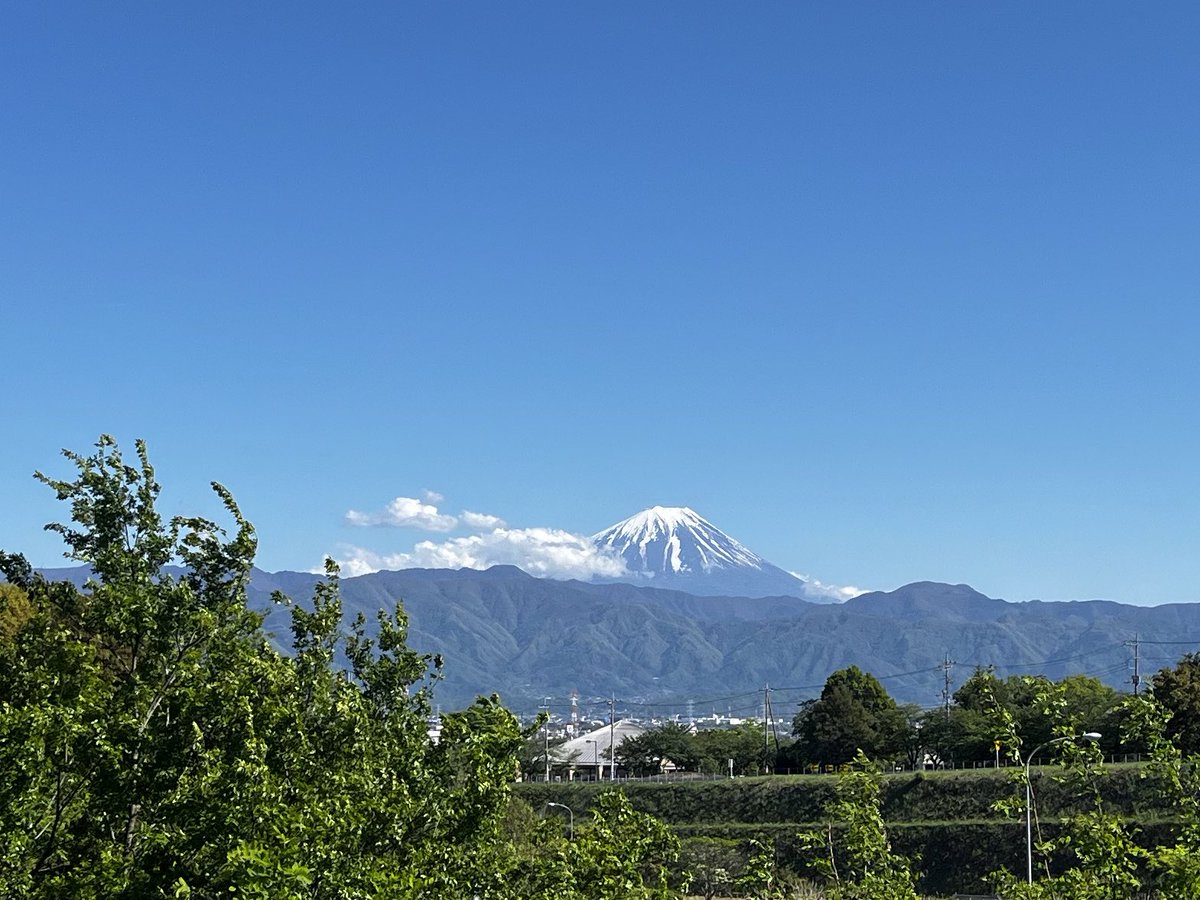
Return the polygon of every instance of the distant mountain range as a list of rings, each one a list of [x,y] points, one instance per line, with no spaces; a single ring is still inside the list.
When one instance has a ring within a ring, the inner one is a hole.
[[[1132,654],[1126,642],[1139,635],[1144,678],[1200,645],[1200,603],[1137,607],[1107,601],[1011,603],[987,597],[967,586],[921,582],[892,591],[866,594],[837,605],[817,605],[795,597],[744,598],[700,596],[657,588],[538,579],[510,566],[485,570],[403,570],[343,579],[342,592],[347,620],[361,610],[373,622],[376,611],[402,600],[410,618],[409,646],[446,657],[445,678],[436,691],[437,701],[448,708],[465,705],[477,694],[497,692],[516,709],[531,710],[546,696],[563,698],[576,689],[584,698],[615,695],[627,701],[697,701],[697,712],[756,707],[753,693],[768,685],[779,690],[776,709],[789,716],[795,701],[816,694],[831,671],[853,664],[877,675],[896,699],[930,706],[939,703],[945,657],[953,661],[952,682],[957,687],[976,666],[996,665],[999,675],[1043,673],[1054,678],[1088,672],[1117,687],[1128,687]],[[294,572],[270,573],[254,570],[250,592],[253,605],[268,612],[267,626],[285,647],[289,638],[287,610],[270,603],[271,591],[280,590],[303,603],[319,576]],[[86,568],[46,571],[47,576],[83,583]]]
[[[360,611],[373,623],[376,611],[402,600],[410,618],[410,646],[445,656],[447,671],[436,693],[441,704],[455,707],[494,690],[517,708],[529,709],[545,696],[611,696],[650,702],[731,697],[771,687],[787,691],[785,702],[816,694],[831,671],[853,664],[880,677],[897,700],[936,705],[944,682],[943,661],[953,660],[952,681],[960,684],[976,666],[995,665],[999,673],[1092,674],[1116,686],[1128,684],[1131,654],[1126,644],[1137,634],[1144,643],[1145,675],[1200,645],[1200,603],[1139,608],[1106,601],[1010,603],[988,597],[967,586],[921,582],[836,603],[827,592],[773,565],[686,507],[652,507],[593,536],[595,547],[624,561],[628,575],[602,583],[540,579],[508,565],[487,569],[382,571],[341,581],[347,621]],[[288,612],[269,600],[276,589],[301,602],[310,596],[317,574],[253,571],[251,604],[267,613],[267,626],[285,648],[290,638]],[[87,568],[45,570],[45,575],[83,583]]]
[[[656,588],[537,579],[509,566],[484,571],[414,570],[376,573],[342,581],[347,616],[363,611],[372,620],[376,611],[401,599],[410,617],[410,646],[446,657],[446,678],[437,690],[440,702],[454,706],[469,702],[476,694],[497,691],[512,705],[529,710],[544,696],[564,697],[576,689],[585,698],[612,695],[645,702],[729,697],[770,687],[786,692],[784,703],[816,695],[831,671],[853,664],[878,676],[896,699],[928,706],[939,703],[945,658],[953,660],[952,679],[956,687],[978,666],[996,665],[999,675],[1040,673],[1056,678],[1083,671],[1118,687],[1129,685],[1131,651],[1126,645],[1136,634],[1143,641],[1144,677],[1200,644],[1200,603],[1139,608],[1106,601],[1010,603],[983,595],[967,586],[924,582],[857,597],[842,604],[814,604],[795,597],[742,598],[701,596]],[[260,604],[277,588],[300,600],[308,595],[316,576],[297,573],[255,573],[252,592]],[[275,608],[268,621],[278,635],[288,635],[286,613]],[[753,708],[755,698],[740,701]]]

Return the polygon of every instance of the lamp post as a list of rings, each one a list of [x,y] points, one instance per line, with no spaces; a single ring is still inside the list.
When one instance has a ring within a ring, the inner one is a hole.
[[[595,771],[598,767],[598,741],[591,739],[586,739],[585,744],[591,744],[593,748],[593,761],[592,765],[595,775]]]
[[[549,784],[550,778],[550,760],[548,748],[549,730],[549,704],[551,698],[546,697],[545,702],[542,706],[546,711],[546,720],[543,727],[544,735],[544,755],[545,781]]]
[[[553,807],[560,808],[567,811],[569,816],[569,839],[573,840],[573,811],[566,805],[555,802],[547,802],[545,807]]]
[[[1082,739],[1092,742],[1098,741],[1102,736],[1096,732],[1088,732],[1081,734],[1064,736],[1050,740],[1039,745],[1032,750],[1027,758],[1025,765],[1026,800],[1027,852],[1027,879],[1029,884],[1033,884],[1032,839],[1032,829],[1031,824],[1032,812],[1031,767],[1033,759],[1039,751],[1054,744],[1073,740]]]

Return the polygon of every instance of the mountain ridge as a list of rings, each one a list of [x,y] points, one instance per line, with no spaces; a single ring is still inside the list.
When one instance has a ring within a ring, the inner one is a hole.
[[[414,569],[344,578],[341,583],[346,621],[361,611],[372,624],[377,611],[402,601],[409,620],[409,646],[425,653],[440,653],[446,658],[445,677],[434,690],[438,703],[464,706],[476,695],[497,692],[514,708],[531,711],[546,696],[565,698],[575,689],[586,697],[616,696],[640,702],[685,702],[740,695],[749,709],[767,684],[780,691],[776,707],[818,694],[828,674],[851,664],[877,675],[896,699],[932,707],[940,701],[945,657],[956,660],[952,684],[960,684],[976,666],[995,665],[1000,675],[1041,673],[1056,678],[1075,673],[1093,674],[1115,687],[1127,686],[1129,652],[1125,645],[1136,633],[1145,645],[1162,644],[1159,662],[1189,649],[1180,642],[1194,637],[1200,649],[1200,603],[1137,607],[1106,600],[1012,602],[987,596],[966,585],[915,582],[890,591],[863,595],[843,604],[815,604],[796,597],[739,598],[693,595],[658,587],[540,579],[510,566],[484,570]],[[289,610],[270,601],[272,590],[286,589],[297,603],[305,603],[320,574],[254,570],[249,588],[251,606],[263,612],[279,646],[290,646]],[[82,584],[86,568],[47,572]]]

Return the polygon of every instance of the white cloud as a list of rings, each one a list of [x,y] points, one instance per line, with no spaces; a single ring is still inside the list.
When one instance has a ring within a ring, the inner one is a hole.
[[[468,527],[482,531],[506,527],[506,522],[499,517],[492,515],[467,511],[463,511],[461,515],[462,522]]]
[[[444,495],[438,492],[428,489],[424,489],[421,494],[427,502],[433,504],[439,503],[445,499]]]
[[[841,586],[826,584],[801,573],[791,572],[791,574],[805,583],[807,591],[814,595],[824,598],[828,598],[839,602],[843,602],[852,598],[868,592],[868,590],[852,586]]]
[[[369,513],[351,510],[345,514],[345,521],[351,525],[363,527],[372,526],[409,527],[438,532],[446,532],[454,529],[459,521],[453,516],[439,513],[437,506],[410,497],[395,497],[382,512]]]
[[[558,529],[544,528],[511,529],[498,527],[489,533],[452,538],[442,542],[421,541],[409,553],[379,554],[359,547],[347,547],[338,560],[347,578],[383,569],[391,570],[413,568],[485,569],[497,565],[513,565],[537,577],[587,579],[593,576],[619,576],[626,573],[623,560],[595,548],[588,538]]]

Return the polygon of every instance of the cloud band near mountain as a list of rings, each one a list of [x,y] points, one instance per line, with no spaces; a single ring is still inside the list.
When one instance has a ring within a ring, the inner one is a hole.
[[[558,529],[546,528],[511,529],[495,528],[492,532],[452,538],[441,542],[421,541],[410,551],[393,554],[379,554],[364,548],[352,546],[345,548],[338,561],[346,575],[355,576],[385,569],[394,570],[413,568],[484,569],[497,565],[514,565],[534,576],[564,579],[574,578],[584,580],[594,577],[620,577],[626,573],[623,561],[596,548],[588,538]]]

